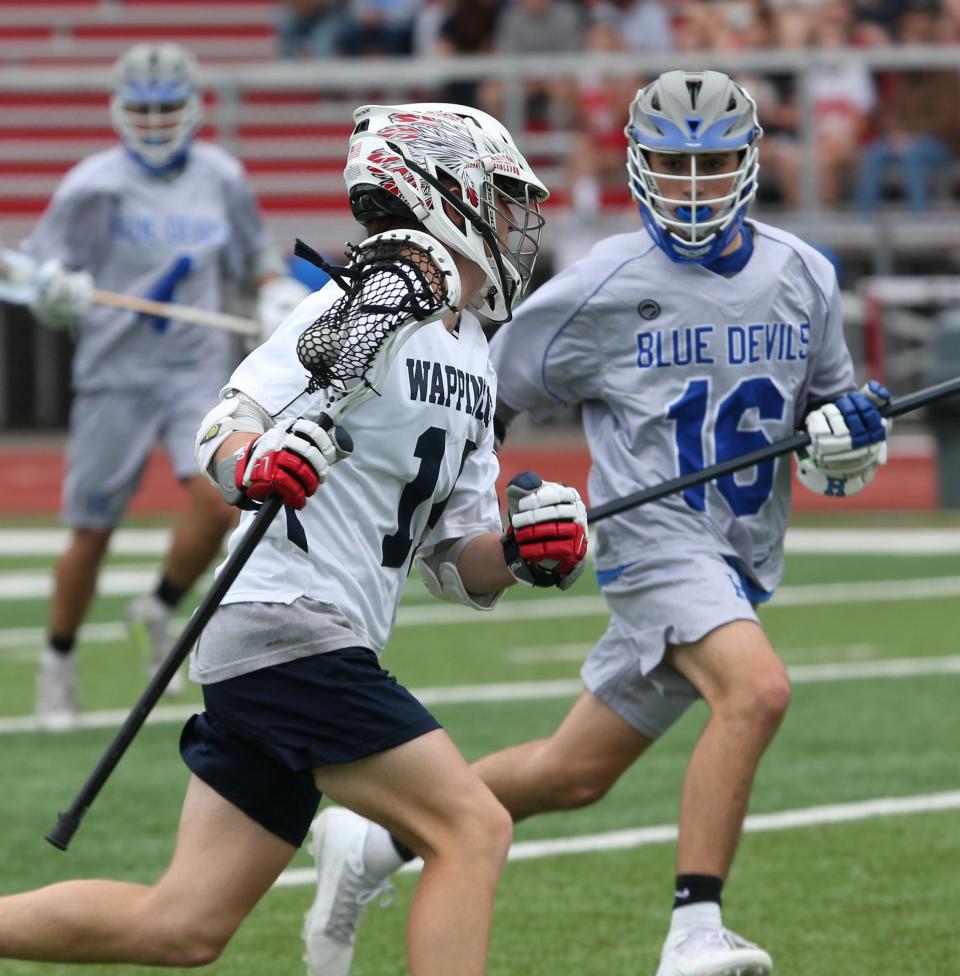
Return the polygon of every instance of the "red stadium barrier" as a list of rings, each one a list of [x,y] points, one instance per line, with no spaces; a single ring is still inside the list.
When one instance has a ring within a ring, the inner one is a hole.
[[[796,511],[832,512],[841,517],[844,511],[887,510],[931,511],[939,506],[935,458],[931,452],[922,450],[894,451],[890,460],[870,486],[860,494],[844,501],[816,496],[799,485],[794,485],[794,507]],[[63,466],[62,452],[58,447],[30,448],[0,446],[0,463],[5,475],[0,487],[0,516],[49,515],[59,511]],[[585,496],[590,457],[584,447],[515,445],[505,449],[501,457],[500,492],[509,479],[524,470],[535,470],[548,480],[558,480],[576,486]],[[186,493],[176,481],[164,455],[158,452],[151,459],[130,512],[141,515],[166,514],[182,511],[186,505]]]

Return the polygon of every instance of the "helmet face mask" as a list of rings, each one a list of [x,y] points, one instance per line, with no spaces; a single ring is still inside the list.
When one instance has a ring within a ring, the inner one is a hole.
[[[142,165],[153,172],[165,173],[181,165],[202,118],[202,105],[197,86],[197,67],[193,55],[183,47],[170,43],[157,44],[138,44],[122,55],[115,65],[115,86],[110,108],[113,125],[131,155]]]
[[[467,107],[443,103],[422,103],[396,106],[363,106],[354,113],[356,127],[350,142],[344,175],[355,217],[363,224],[382,216],[414,220],[444,244],[476,263],[485,272],[486,284],[472,306],[494,321],[510,319],[513,304],[521,297],[534,267],[543,222],[539,203],[549,195],[517,149],[507,130],[488,114]]]
[[[671,71],[639,91],[632,104],[626,132],[628,139],[628,170],[631,193],[639,204],[641,216],[653,239],[677,263],[710,264],[729,246],[741,229],[746,210],[757,191],[758,143],[762,133],[751,96],[720,72]],[[735,152],[736,165],[716,170],[716,164],[731,162]]]

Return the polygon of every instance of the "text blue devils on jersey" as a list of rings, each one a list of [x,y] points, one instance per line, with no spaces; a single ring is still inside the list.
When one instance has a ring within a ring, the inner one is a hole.
[[[645,230],[609,238],[534,293],[492,340],[491,355],[499,377],[499,403],[508,410],[543,418],[567,406],[580,403],[592,459],[589,486],[591,504],[598,505],[674,477],[743,454],[793,433],[810,404],[831,399],[855,386],[852,364],[842,333],[840,293],[832,266],[819,253],[789,233],[753,221],[754,253],[740,272],[727,278],[699,265],[672,263]],[[649,549],[709,550],[736,560],[763,590],[773,590],[782,575],[782,541],[790,506],[790,460],[781,458],[599,523],[596,566],[601,570],[623,566]]]

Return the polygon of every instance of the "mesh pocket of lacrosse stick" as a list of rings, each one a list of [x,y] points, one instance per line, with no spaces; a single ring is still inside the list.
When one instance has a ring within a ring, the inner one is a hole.
[[[296,348],[299,359],[311,376],[307,392],[327,391],[329,405],[363,388],[375,393],[392,359],[391,351],[399,346],[402,337],[458,308],[460,299],[460,276],[449,252],[431,236],[418,231],[406,230],[378,234],[349,249],[349,263],[344,267],[331,266],[298,240],[296,254],[321,265],[345,293],[301,334]]]

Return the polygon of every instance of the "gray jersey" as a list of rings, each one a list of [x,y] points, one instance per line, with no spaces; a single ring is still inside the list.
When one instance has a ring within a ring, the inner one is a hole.
[[[120,145],[88,157],[68,172],[24,248],[41,260],[57,258],[70,268],[88,270],[100,288],[142,297],[155,297],[213,311],[222,307],[224,274],[243,282],[266,243],[263,226],[252,192],[240,163],[216,145],[194,143],[184,169],[171,179],[148,174]],[[138,314],[95,304],[76,328],[76,351],[73,363],[73,386],[80,392],[109,389],[140,388],[162,381],[169,369],[227,376],[231,363],[231,337],[226,333],[178,322],[138,321]]]
[[[747,265],[733,277],[722,277],[700,266],[673,263],[644,230],[607,239],[532,295],[494,338],[490,353],[499,376],[500,405],[541,419],[571,404],[583,404],[583,421],[592,459],[589,486],[590,502],[597,505],[763,446],[793,433],[810,406],[853,389],[854,373],[842,332],[840,293],[833,268],[823,256],[791,234],[754,221],[754,251]],[[782,576],[782,543],[790,506],[790,460],[780,459],[598,523],[597,567],[602,575],[663,550],[702,551],[736,559],[764,590],[773,590]]]

